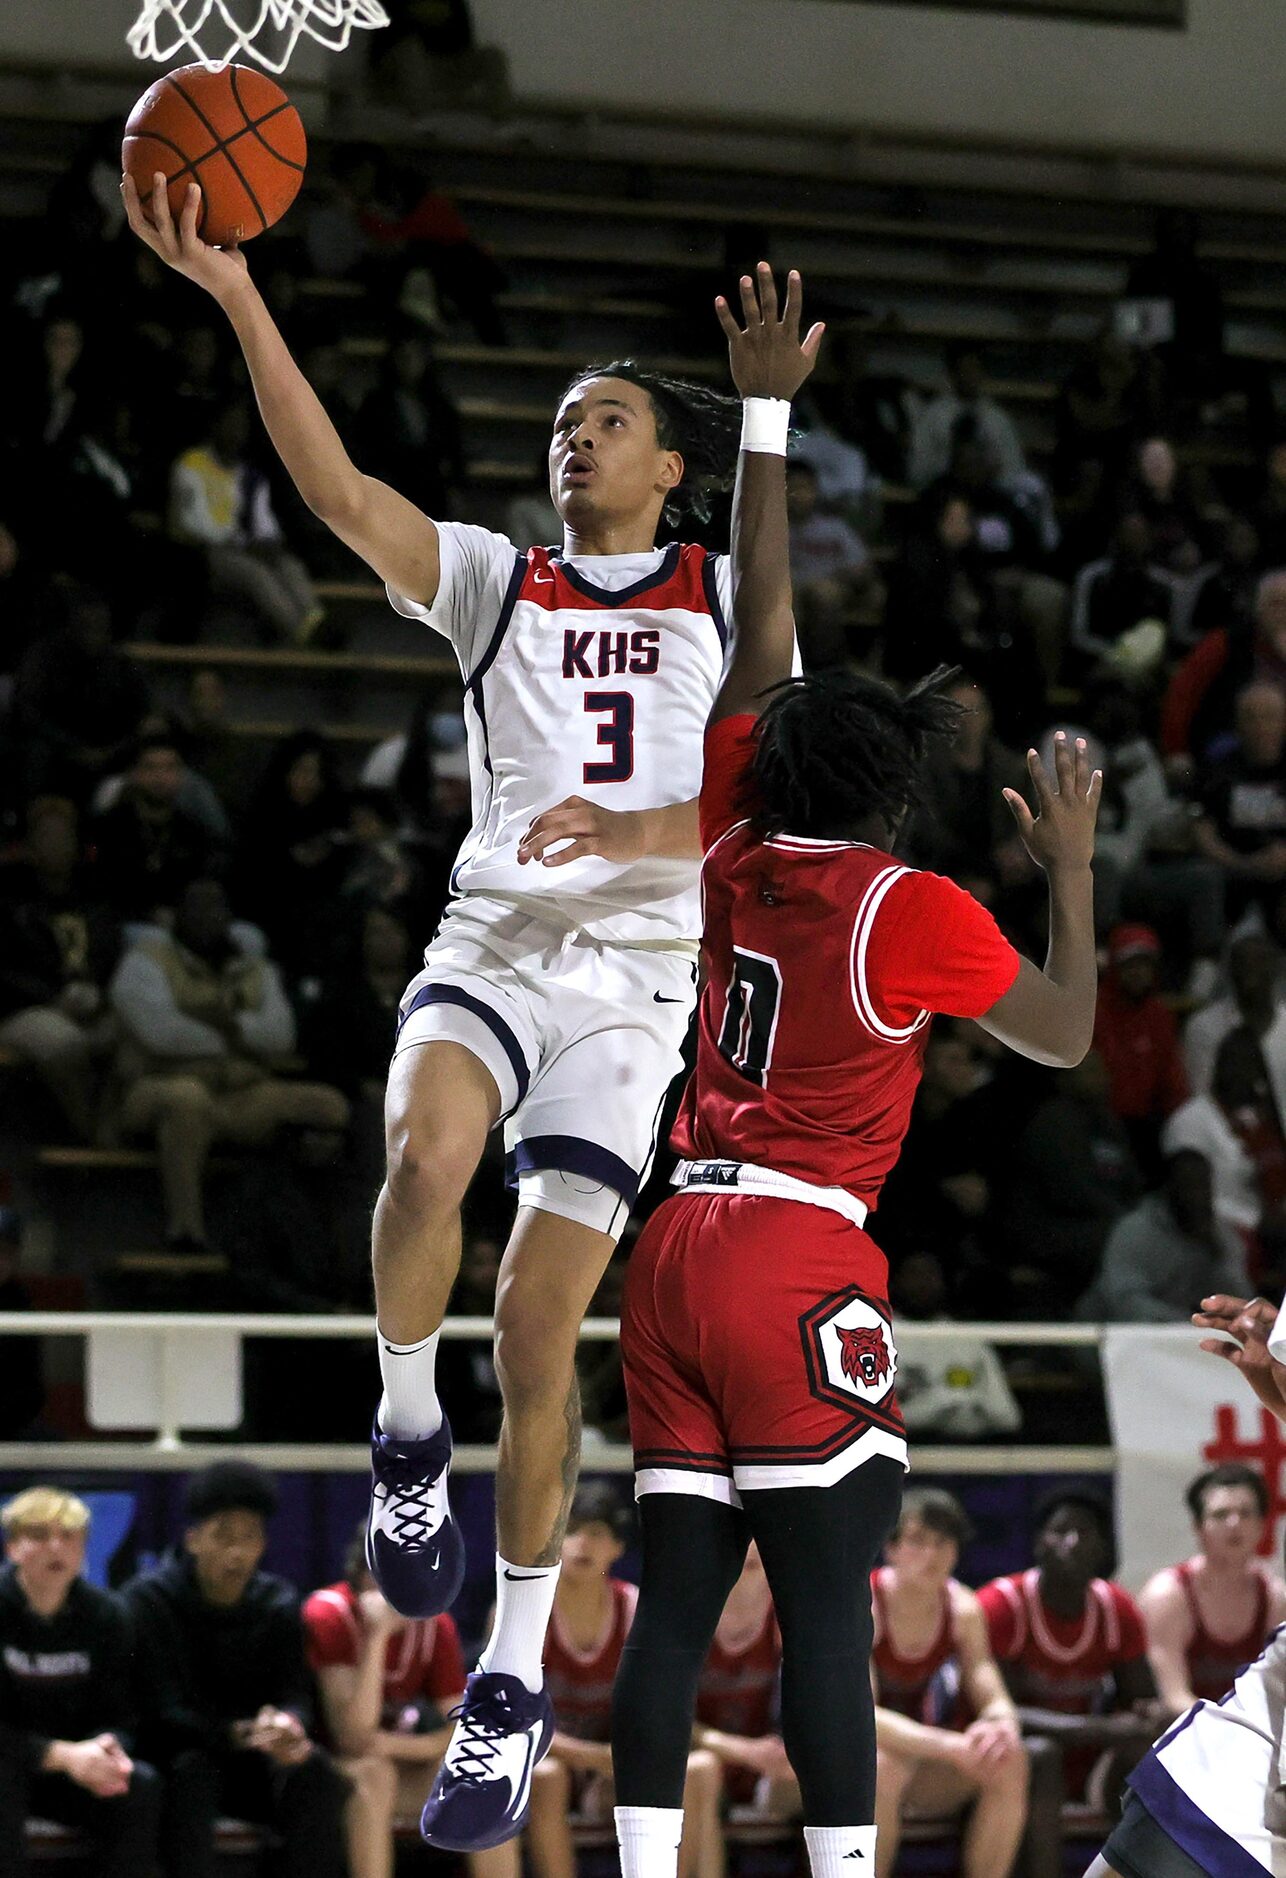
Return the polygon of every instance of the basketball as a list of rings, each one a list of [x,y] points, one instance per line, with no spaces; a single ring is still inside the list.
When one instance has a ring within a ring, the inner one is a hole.
[[[305,173],[307,146],[302,120],[281,87],[263,73],[238,63],[217,69],[194,63],[165,74],[144,93],[130,112],[122,148],[122,167],[133,178],[146,213],[156,171],[166,175],[171,213],[178,222],[191,180],[201,185],[202,203],[196,231],[205,242],[220,246],[249,239],[277,223],[296,198]]]

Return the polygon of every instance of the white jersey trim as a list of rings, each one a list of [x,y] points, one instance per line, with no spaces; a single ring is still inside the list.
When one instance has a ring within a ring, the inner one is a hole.
[[[732,1192],[782,1198],[824,1208],[841,1214],[859,1228],[865,1225],[869,1209],[865,1203],[844,1188],[822,1187],[776,1171],[741,1162],[714,1157],[709,1159],[678,1162],[670,1183],[681,1190],[725,1194]]]
[[[879,1040],[896,1043],[906,1041],[929,1023],[932,1014],[926,1010],[921,1012],[910,1025],[898,1027],[886,1023],[875,1010],[867,979],[866,956],[875,919],[889,891],[897,881],[913,871],[904,865],[891,865],[875,877],[868,887],[859,908],[854,927],[850,951],[850,980],[854,1007],[860,1021]]]

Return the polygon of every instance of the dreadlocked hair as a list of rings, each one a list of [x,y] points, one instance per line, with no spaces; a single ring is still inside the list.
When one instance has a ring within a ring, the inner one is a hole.
[[[959,675],[958,668],[942,666],[902,695],[876,679],[849,673],[802,676],[775,686],[756,727],[750,785],[754,826],[766,837],[782,833],[819,837],[843,837],[873,817],[891,828],[924,798],[923,758],[932,743],[953,737],[963,709],[942,692]]]
[[[729,488],[734,480],[740,446],[742,404],[739,398],[645,368],[627,359],[589,367],[570,381],[563,394],[592,378],[616,378],[628,381],[647,393],[654,411],[658,439],[663,449],[679,451],[684,460],[684,478],[667,501],[663,514],[668,525],[676,527],[686,514],[700,524],[710,520],[710,497],[719,490]]]

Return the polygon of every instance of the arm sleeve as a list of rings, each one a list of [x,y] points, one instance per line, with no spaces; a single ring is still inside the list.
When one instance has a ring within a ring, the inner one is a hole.
[[[1019,971],[1020,956],[1000,931],[993,916],[973,897],[947,879],[931,873],[905,871],[881,895],[878,881],[858,911],[853,948],[853,992],[861,1016],[868,1004],[876,1018],[892,1026],[905,1026],[925,1012],[967,1018],[982,1017],[1011,987]]]
[[[708,728],[705,738],[703,775],[699,806],[701,843],[705,852],[746,814],[745,794],[754,747],[753,731],[756,719],[748,713],[724,719]]]
[[[419,603],[386,586],[389,602],[401,616],[425,624],[449,640],[466,675],[475,667],[494,629],[517,552],[508,538],[477,526],[436,521],[440,570],[438,591],[431,605]]]
[[[294,1049],[296,1038],[296,1027],[293,1013],[285,993],[277,966],[265,960],[261,966],[263,994],[260,1004],[255,1008],[238,1012],[236,1021],[239,1036],[244,1044],[257,1055],[282,1055]]]
[[[465,1685],[466,1676],[462,1649],[458,1630],[451,1616],[444,1614],[437,1618],[433,1652],[426,1675],[424,1694],[437,1704],[458,1695]]]
[[[199,1020],[185,1016],[175,1005],[165,974],[158,964],[137,948],[125,955],[114,976],[109,991],[110,1004],[139,1043],[156,1055],[180,1057],[218,1057],[226,1054],[226,1043],[217,1029]]]
[[[345,1622],[342,1613],[322,1595],[315,1593],[304,1603],[302,1617],[309,1661],[313,1670],[337,1666],[351,1667],[356,1665],[355,1638],[351,1626]]]

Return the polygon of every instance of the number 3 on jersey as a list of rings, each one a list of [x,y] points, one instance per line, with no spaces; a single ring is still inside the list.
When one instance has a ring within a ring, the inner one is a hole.
[[[584,699],[584,711],[593,714],[607,714],[607,720],[598,726],[597,743],[612,750],[610,761],[584,763],[583,774],[585,784],[601,784],[629,781],[634,771],[634,697],[629,692],[587,692]]]
[[[765,1085],[772,1059],[782,990],[781,969],[774,958],[734,947],[734,970],[728,989],[726,1010],[719,1041],[719,1050],[739,1073],[760,1087]]]

